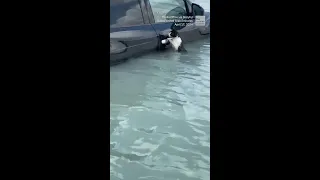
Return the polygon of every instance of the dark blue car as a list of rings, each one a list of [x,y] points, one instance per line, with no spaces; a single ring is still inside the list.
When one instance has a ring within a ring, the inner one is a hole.
[[[210,35],[210,12],[205,12],[203,8],[200,6],[187,0],[110,0],[110,64],[114,64],[131,57],[138,56],[146,52],[157,50],[163,50],[168,48],[160,42],[174,27],[178,31],[180,36],[184,43],[207,37]],[[204,20],[202,20],[202,25],[197,24],[195,16],[205,16]],[[182,22],[176,19],[183,17]]]

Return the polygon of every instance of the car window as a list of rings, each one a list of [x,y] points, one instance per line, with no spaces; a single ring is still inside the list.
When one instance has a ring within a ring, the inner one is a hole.
[[[165,19],[164,16],[177,16],[186,15],[186,9],[185,4],[183,0],[149,0],[152,10],[154,17],[156,23],[160,22],[164,22]]]
[[[139,0],[110,0],[110,27],[121,27],[139,25],[144,24],[144,22],[140,5]]]

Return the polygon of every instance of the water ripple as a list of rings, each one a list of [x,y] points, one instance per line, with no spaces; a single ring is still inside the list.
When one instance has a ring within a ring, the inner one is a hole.
[[[185,45],[189,55],[173,52],[157,53],[130,60],[123,64],[110,68],[111,74],[110,104],[111,108],[110,125],[110,145],[111,149],[110,158],[110,178],[113,180],[117,179],[132,180],[136,179],[147,180],[209,180],[210,176],[210,82],[210,44],[209,40],[204,40]]]

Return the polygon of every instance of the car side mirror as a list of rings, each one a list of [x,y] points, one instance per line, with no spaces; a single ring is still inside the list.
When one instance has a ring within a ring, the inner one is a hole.
[[[204,16],[204,10],[200,5],[193,3],[192,4],[192,11],[194,14],[194,16]]]
[[[187,16],[187,12],[185,11],[186,10],[180,7],[177,7],[169,11],[166,15],[166,20],[175,20],[177,19],[173,17],[176,17]],[[183,23],[177,22],[172,22],[171,29],[174,30],[180,30],[186,26],[184,25],[182,25],[186,23],[181,22]]]

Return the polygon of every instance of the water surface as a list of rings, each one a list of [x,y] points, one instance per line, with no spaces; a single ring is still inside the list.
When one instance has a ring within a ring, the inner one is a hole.
[[[110,68],[110,104],[111,108],[110,127],[110,144],[111,148],[110,161],[110,180],[122,179],[127,180],[137,180],[141,179],[152,180],[210,180],[210,173],[210,61],[210,39],[205,39],[184,45],[189,53],[183,54],[172,51],[154,53],[130,60],[122,64]],[[209,4],[202,1],[197,1],[201,6],[209,8]]]

